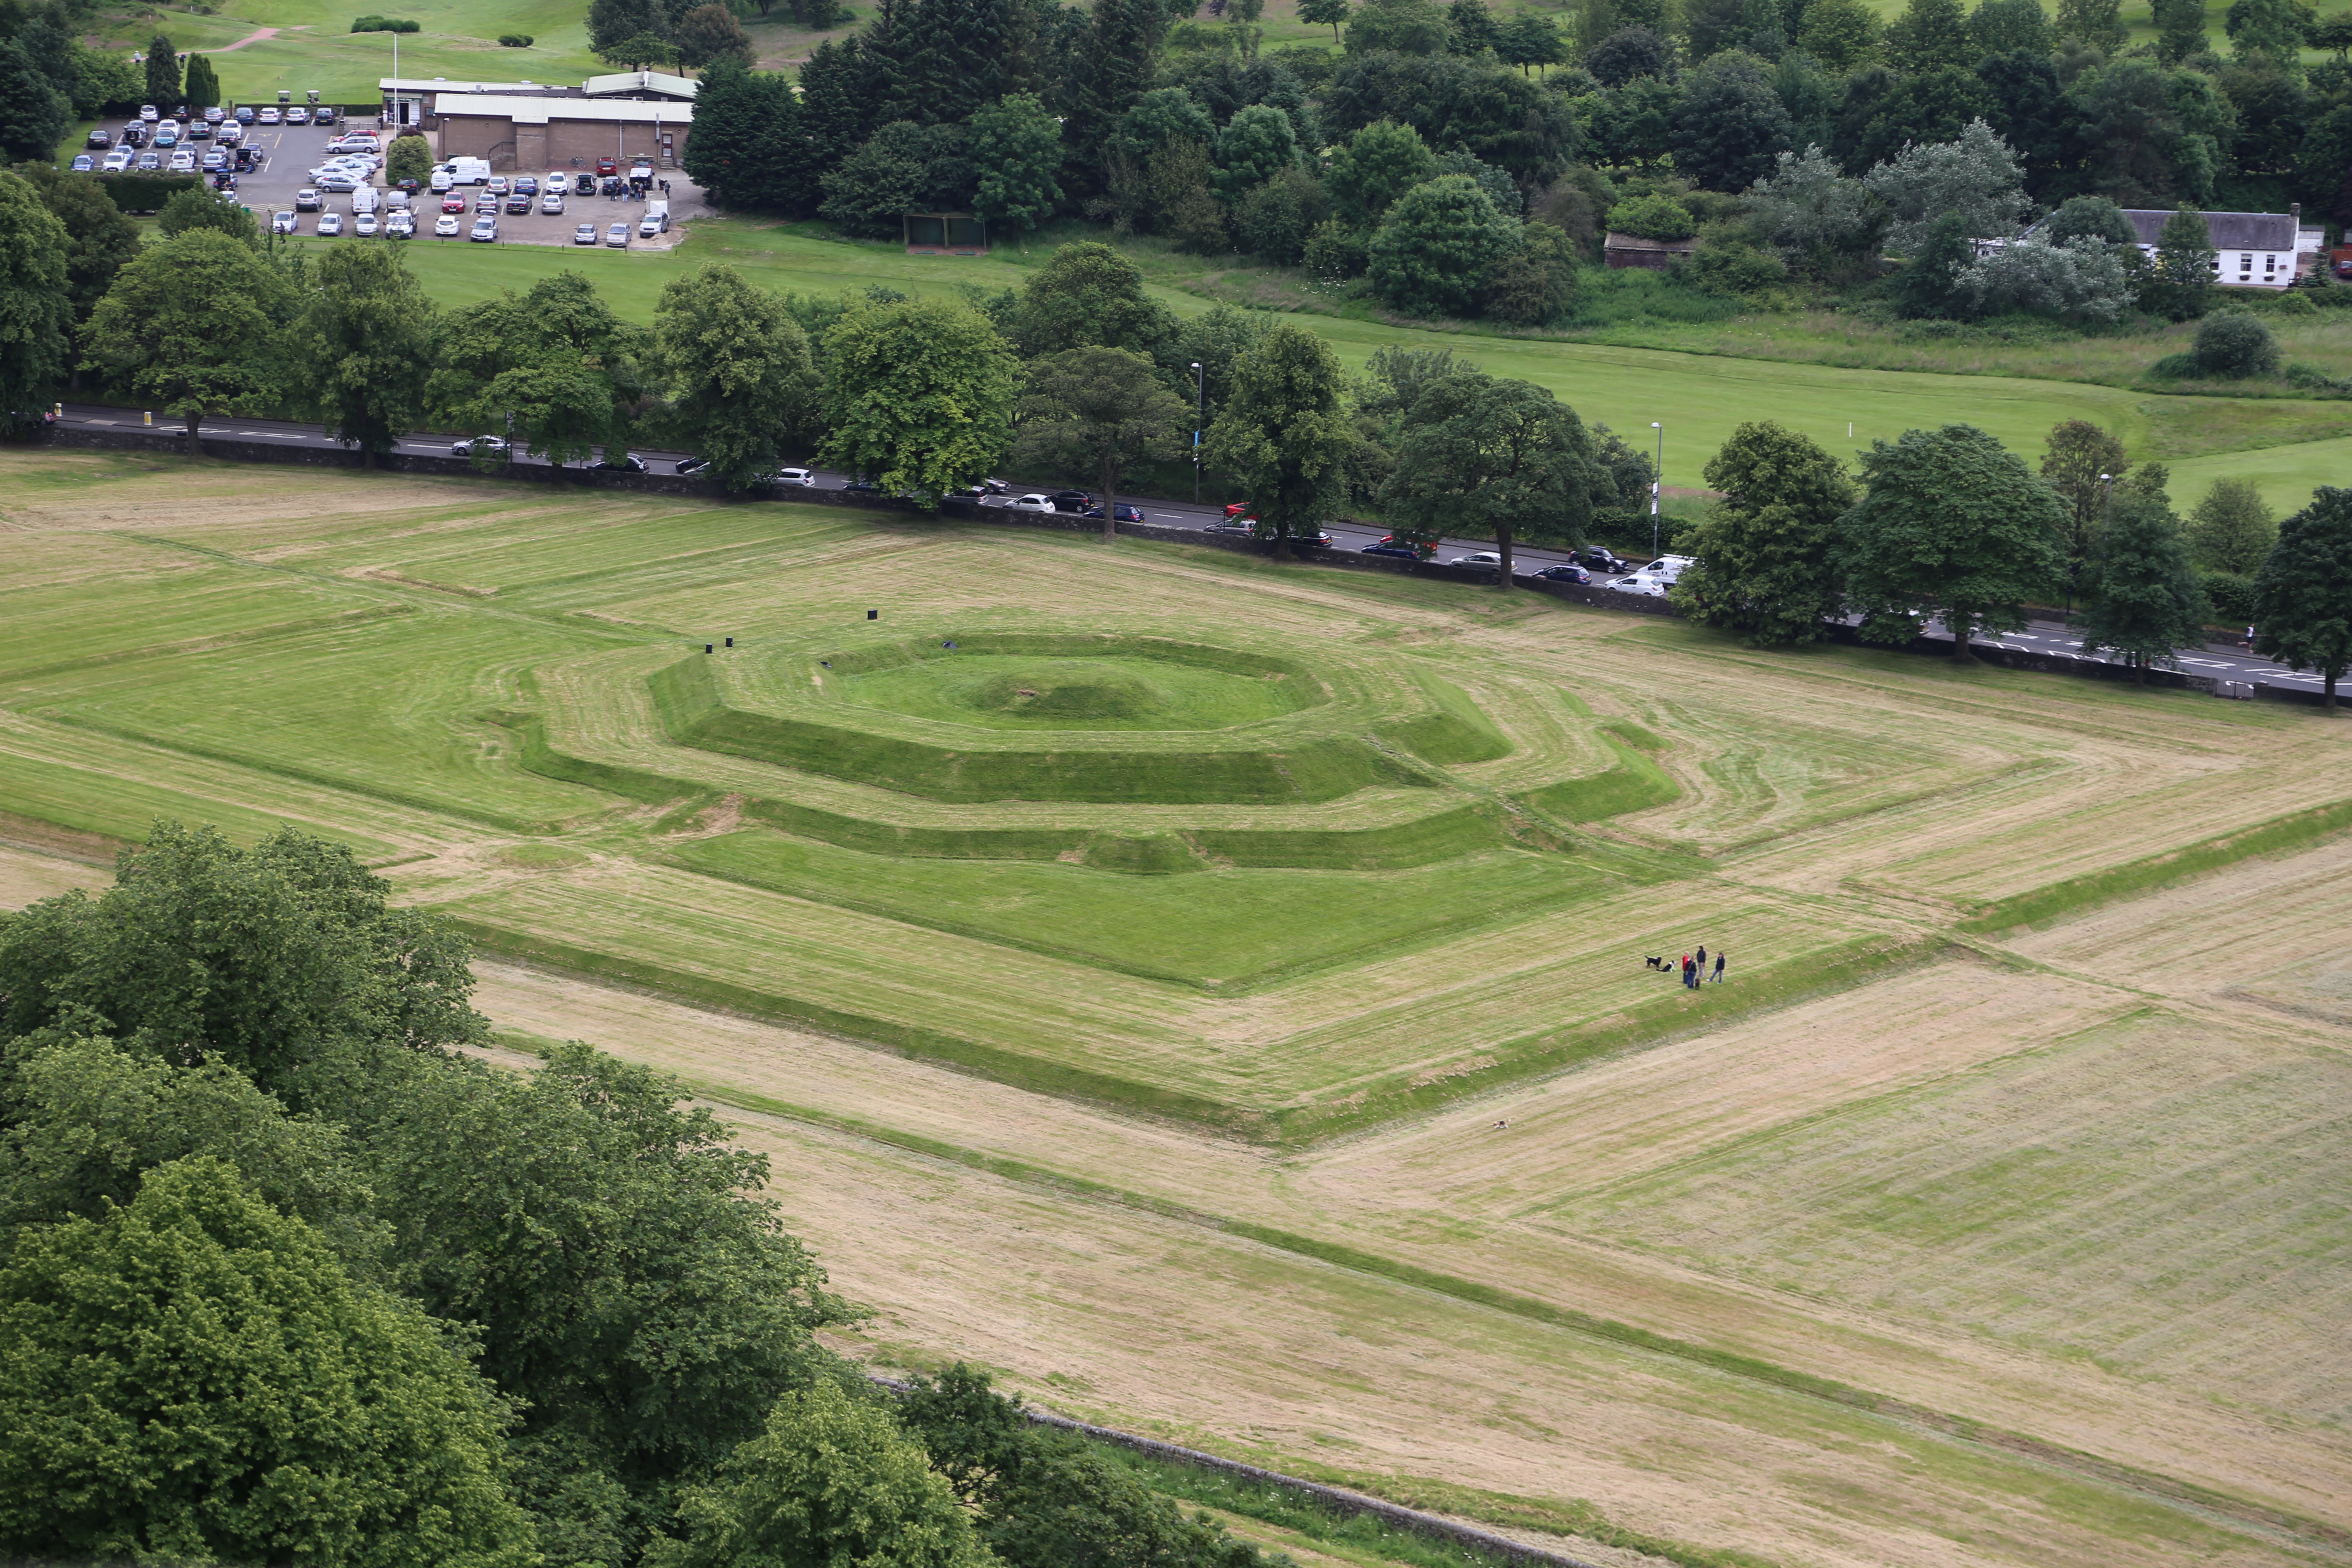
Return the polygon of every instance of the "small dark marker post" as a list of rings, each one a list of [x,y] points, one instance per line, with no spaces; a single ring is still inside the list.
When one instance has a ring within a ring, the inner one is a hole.
[[[869,609],[866,613],[867,620],[875,620],[878,619],[878,610],[875,609]]]
[[[706,642],[705,648],[706,655],[714,652],[713,645]]]
[[[730,648],[735,646],[734,639],[730,637],[724,638],[725,647]]]

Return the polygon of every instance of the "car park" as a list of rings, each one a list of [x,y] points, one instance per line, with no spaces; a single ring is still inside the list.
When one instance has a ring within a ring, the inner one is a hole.
[[[451,449],[453,457],[470,458],[478,447],[487,454],[494,456],[505,456],[509,454],[509,443],[501,437],[485,436],[454,442]]]
[[[340,214],[325,213],[320,217],[316,232],[320,237],[332,237],[341,236],[343,229],[343,219]]]
[[[1583,568],[1570,564],[1553,564],[1516,574],[1529,579],[1587,584],[1591,582],[1591,574]]]
[[[625,222],[611,224],[605,237],[605,245],[610,247],[627,247],[630,238],[629,226]]]
[[[282,117],[278,110],[273,106],[266,106],[260,110],[257,118],[258,123],[264,126],[275,126],[282,123]]]
[[[322,200],[320,192],[315,188],[305,187],[297,191],[294,200],[295,208],[299,211],[317,211],[321,207]]]
[[[596,227],[593,223],[583,223],[576,226],[573,235],[574,245],[593,246],[597,243],[598,235]]]
[[[464,227],[458,216],[445,213],[436,221],[435,233],[438,237],[457,237]]]
[[[550,194],[540,198],[540,210],[542,215],[551,216],[561,216],[565,210],[564,199],[560,195]]]
[[[373,213],[361,213],[354,217],[352,226],[355,237],[369,237],[377,236],[380,232],[380,226],[377,217]]]
[[[468,235],[469,241],[488,243],[497,241],[499,234],[496,217],[485,216],[478,217]]]

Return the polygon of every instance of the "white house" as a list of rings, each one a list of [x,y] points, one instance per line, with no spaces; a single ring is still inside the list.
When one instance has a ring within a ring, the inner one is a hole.
[[[2324,243],[2324,229],[2301,227],[2299,203],[2285,214],[2204,212],[2210,242],[2216,253],[2214,280],[2231,286],[2286,289],[2305,263],[2316,266]],[[2174,215],[2169,209],[2124,209],[2123,216],[2134,227],[2143,254],[2153,259],[2163,226]]]

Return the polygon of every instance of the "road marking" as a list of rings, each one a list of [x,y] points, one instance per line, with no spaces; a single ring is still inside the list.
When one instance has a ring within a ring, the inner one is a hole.
[[[111,419],[88,418],[82,422],[93,425],[113,426],[119,422]]]
[[[2233,668],[2238,667],[2231,664],[2215,660],[2195,658],[2183,657],[2179,662],[2218,668]]]

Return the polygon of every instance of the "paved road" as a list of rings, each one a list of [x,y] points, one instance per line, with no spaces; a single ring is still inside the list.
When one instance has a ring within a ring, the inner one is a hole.
[[[2178,651],[2180,667],[2189,673],[2230,680],[2265,683],[2315,691],[2324,689],[2324,679],[2315,673],[2300,673],[2223,644]],[[224,416],[204,426],[205,436],[313,447],[335,445],[317,425]],[[1979,643],[2035,652],[2084,656],[2080,640],[2062,621],[2035,621],[2023,632],[1979,638]],[[1202,528],[1223,520],[1222,507],[1157,499],[1128,498],[1150,523],[1162,526]],[[62,424],[132,429],[144,424],[140,413],[99,405],[65,404]],[[1381,538],[1381,530],[1343,523],[1331,526],[1339,549],[1360,549]],[[449,438],[416,437],[400,442],[402,454],[450,457]],[[1514,556],[1535,565],[1567,562],[1566,552],[1522,545]],[[1440,562],[1492,547],[1482,541],[1443,541],[1435,556]],[[639,448],[656,473],[667,473],[684,454]],[[817,489],[845,489],[847,475],[819,471]],[[516,463],[545,468],[544,459],[517,455]],[[1949,638],[1942,626],[1931,624],[1927,634],[1931,638]],[[177,430],[177,423],[157,418],[156,428]],[[386,482],[397,482],[397,476],[384,475]],[[1610,580],[1596,574],[1596,584]]]

